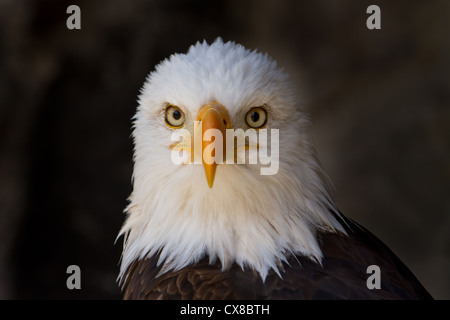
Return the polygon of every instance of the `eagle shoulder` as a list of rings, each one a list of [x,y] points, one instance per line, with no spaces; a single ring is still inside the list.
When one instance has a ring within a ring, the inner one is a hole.
[[[324,257],[320,264],[304,256],[291,256],[280,267],[280,276],[272,269],[263,281],[258,272],[233,264],[228,270],[222,270],[220,263],[210,265],[207,257],[193,264],[176,271],[171,270],[161,274],[157,255],[134,261],[127,270],[121,283],[125,299],[211,299],[215,300],[230,299],[248,300],[253,299],[420,299],[433,299],[413,274],[388,247],[368,231],[348,218],[344,218],[347,226],[348,236],[340,233],[318,232],[318,237]],[[381,289],[369,289],[367,285],[367,268],[371,265],[377,265],[381,271]]]

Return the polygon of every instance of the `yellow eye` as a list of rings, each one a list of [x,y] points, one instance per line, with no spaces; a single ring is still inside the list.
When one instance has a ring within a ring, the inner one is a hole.
[[[165,120],[168,126],[175,128],[179,128],[182,127],[185,121],[185,116],[183,112],[177,107],[172,105],[170,105],[166,108],[165,113]]]
[[[246,117],[245,119],[247,124],[250,128],[257,129],[261,128],[265,126],[267,122],[267,112],[264,108],[260,107],[254,107],[247,112]]]

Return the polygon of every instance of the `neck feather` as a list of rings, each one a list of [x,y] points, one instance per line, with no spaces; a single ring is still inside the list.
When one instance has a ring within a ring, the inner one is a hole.
[[[288,163],[280,163],[279,172],[273,176],[261,176],[255,173],[259,169],[244,165],[218,165],[215,186],[211,189],[207,187],[202,165],[189,165],[178,168],[175,181],[173,170],[154,170],[146,174],[145,165],[136,161],[135,168],[134,190],[130,198],[130,205],[126,208],[127,218],[119,236],[124,235],[124,245],[119,278],[123,277],[127,269],[133,261],[158,254],[159,260],[158,265],[162,265],[161,274],[170,270],[177,270],[194,263],[207,256],[212,264],[219,259],[224,270],[236,263],[243,268],[255,269],[264,280],[270,268],[279,273],[279,266],[291,255],[304,255],[319,263],[322,259],[322,253],[316,237],[317,231],[341,232],[345,234],[343,227],[336,219],[338,213],[329,194],[325,177],[314,157],[309,157],[307,164],[303,161],[302,166],[294,168]]]

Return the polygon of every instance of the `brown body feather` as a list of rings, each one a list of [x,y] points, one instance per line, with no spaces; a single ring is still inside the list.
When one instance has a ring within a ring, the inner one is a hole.
[[[210,265],[207,257],[197,263],[176,271],[170,271],[158,276],[157,256],[134,261],[127,270],[121,283],[125,299],[433,299],[430,295],[406,266],[378,239],[368,231],[349,219],[344,218],[349,236],[331,232],[317,233],[324,257],[321,265],[303,256],[290,257],[288,263],[283,264],[280,277],[272,269],[263,283],[259,274],[251,270],[243,270],[235,264],[230,269],[222,271],[220,264]],[[369,275],[366,268],[370,265],[378,265],[381,271],[381,289],[368,289],[366,282]]]

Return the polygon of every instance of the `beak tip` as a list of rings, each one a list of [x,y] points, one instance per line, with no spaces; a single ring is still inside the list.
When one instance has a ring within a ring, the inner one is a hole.
[[[216,170],[216,164],[209,165],[205,164],[205,168],[206,178],[209,188],[212,188],[214,183]]]
[[[207,182],[210,189],[212,189],[214,182],[214,177],[211,178],[210,176],[207,176]]]

